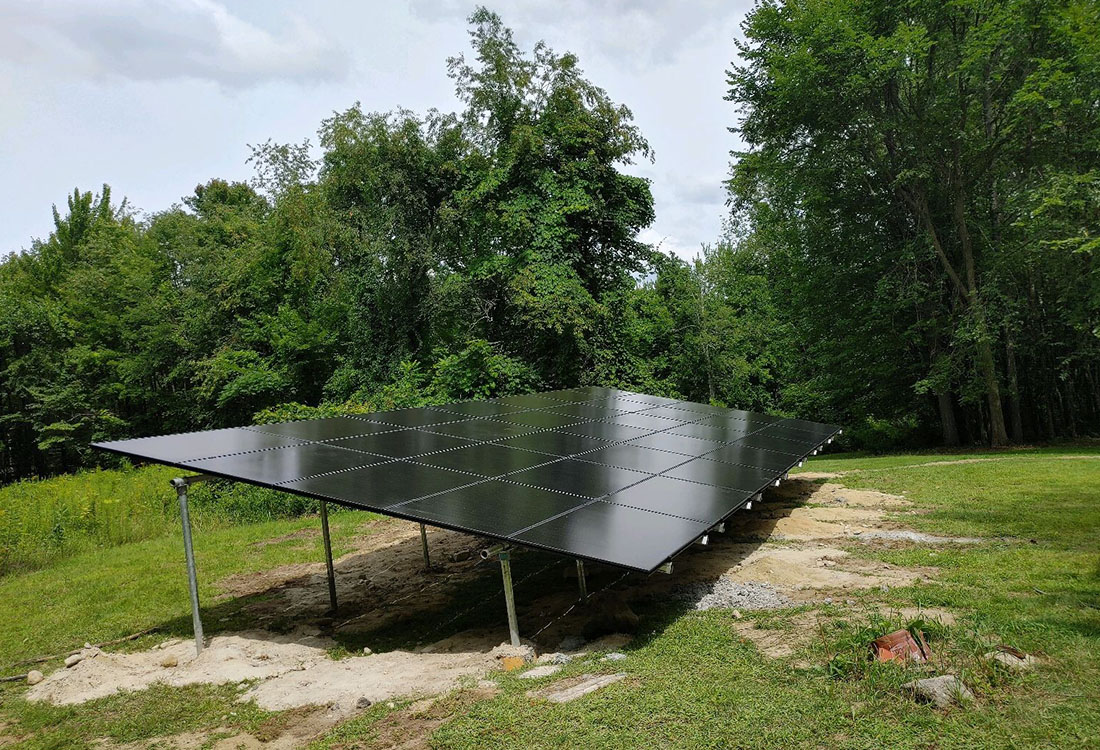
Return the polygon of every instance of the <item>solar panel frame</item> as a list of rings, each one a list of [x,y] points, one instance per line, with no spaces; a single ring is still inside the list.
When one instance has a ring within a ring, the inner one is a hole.
[[[387,412],[96,443],[93,447],[122,455],[451,529],[649,573],[697,539],[699,525],[716,526],[837,433],[839,427],[606,388],[587,387]],[[675,496],[665,500],[653,490],[659,485],[695,497],[679,515],[652,508],[677,508]],[[503,535],[499,530],[518,519],[538,521]],[[464,450],[479,457],[473,465],[464,465],[457,452]],[[282,479],[305,470],[304,466],[323,470],[315,475]],[[614,530],[615,538],[604,538],[600,549],[599,528]],[[538,519],[539,508],[566,510]],[[508,507],[527,498],[536,508]],[[595,529],[578,528],[585,518],[591,519]],[[631,543],[631,519],[640,525]],[[715,517],[699,518],[702,507]],[[636,499],[642,509],[623,503]]]

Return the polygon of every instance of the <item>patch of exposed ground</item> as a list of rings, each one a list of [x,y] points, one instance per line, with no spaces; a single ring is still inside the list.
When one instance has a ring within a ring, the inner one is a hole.
[[[151,747],[160,750],[197,750],[208,748],[212,750],[293,750],[306,746],[310,741],[335,725],[341,716],[327,709],[310,707],[286,712],[275,716],[263,724],[253,733],[249,733],[226,727],[168,735],[128,743],[118,744],[106,739],[100,740],[96,745],[101,750],[146,750]]]
[[[739,636],[752,642],[759,652],[771,658],[780,659],[787,658],[810,643],[820,632],[819,615],[811,610],[795,616],[781,627],[770,627],[754,621],[733,619],[731,623],[734,630]]]
[[[457,691],[443,698],[419,701],[385,716],[372,726],[372,736],[365,744],[358,742],[356,748],[383,748],[399,750],[420,750],[430,747],[429,737],[443,724],[456,715],[466,711],[477,702],[491,698],[499,692],[495,686]]]
[[[304,630],[286,635],[275,635],[263,630],[214,637],[198,657],[190,641],[171,641],[148,651],[125,654],[104,653],[95,648],[84,651],[86,658],[71,668],[58,670],[28,690],[27,698],[59,704],[74,704],[120,692],[144,689],[155,683],[178,686],[200,683],[219,684],[255,681],[241,696],[242,700],[254,699],[261,708],[273,711],[316,705],[326,706],[343,716],[353,712],[357,705],[400,697],[434,695],[454,688],[464,676],[483,674],[495,666],[495,657],[488,652],[496,643],[481,637],[457,636],[420,651],[394,651],[335,660],[328,655],[337,643]]]
[[[447,693],[467,677],[483,675],[498,666],[490,649],[507,638],[502,602],[486,600],[485,607],[500,607],[499,625],[483,631],[468,631],[427,647],[331,660],[332,634],[401,628],[408,617],[438,616],[442,623],[469,603],[453,600],[459,587],[482,575],[496,575],[495,566],[477,557],[485,541],[440,529],[427,533],[434,569],[425,571],[417,525],[388,519],[369,522],[350,553],[334,561],[341,610],[332,618],[322,617],[329,604],[323,563],[284,566],[258,573],[233,576],[218,582],[223,597],[249,597],[244,610],[258,625],[287,620],[306,625],[285,636],[264,630],[216,635],[197,659],[190,641],[174,641],[149,651],[131,654],[95,653],[69,669],[58,670],[28,692],[28,698],[71,704],[123,690],[139,690],[155,682],[177,685],[252,681],[240,694],[271,710],[309,710],[310,719],[273,730],[264,748],[293,734],[296,743],[375,701]],[[579,651],[586,648],[581,636],[598,616],[614,622],[629,621],[631,600],[688,598],[694,606],[738,608],[740,600],[771,608],[816,601],[847,591],[906,585],[932,576],[934,569],[905,568],[863,559],[849,551],[854,544],[896,544],[933,544],[957,541],[917,535],[897,520],[911,505],[903,497],[805,480],[799,474],[769,492],[752,510],[736,513],[723,534],[711,534],[709,545],[693,547],[675,559],[673,575],[624,575],[618,570],[593,564],[587,567],[590,594],[613,585],[615,593],[577,604],[576,570],[569,560],[559,563],[569,582],[517,589],[520,630],[544,650]],[[791,654],[816,632],[816,622],[796,622],[794,627],[768,629],[731,618],[739,632],[770,655]],[[444,702],[439,707],[399,713],[393,731],[378,737],[395,741],[407,719],[411,747],[420,747],[443,720]],[[278,538],[282,542],[313,536],[301,531]],[[247,747],[258,737],[228,736]],[[513,565],[524,565],[521,552]],[[215,737],[207,732],[199,744]]]

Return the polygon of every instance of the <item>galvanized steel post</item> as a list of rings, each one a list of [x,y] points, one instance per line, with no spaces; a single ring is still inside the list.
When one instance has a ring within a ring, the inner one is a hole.
[[[320,500],[320,511],[323,539],[326,561],[328,588],[331,612],[337,611],[337,600],[333,562],[332,557],[331,542],[326,501]]]
[[[497,556],[500,561],[502,572],[509,630],[511,646],[517,647],[521,645],[518,629],[518,624],[515,606],[513,587],[510,565],[510,556],[508,551],[501,551]]]
[[[421,523],[420,526],[420,531],[425,568],[427,570],[431,571],[431,566],[425,524]]]
[[[184,478],[171,479],[172,486],[176,489],[179,503],[186,561],[189,583],[194,635],[196,648],[196,655],[201,654],[204,644],[203,628],[200,615],[198,593],[197,578],[188,508],[187,488],[190,482]]]

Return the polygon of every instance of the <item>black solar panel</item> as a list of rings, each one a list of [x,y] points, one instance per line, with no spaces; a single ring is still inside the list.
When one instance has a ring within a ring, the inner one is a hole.
[[[833,436],[838,427],[599,387],[588,387],[430,407],[99,443],[95,448],[268,487],[636,570],[653,571],[727,517]]]

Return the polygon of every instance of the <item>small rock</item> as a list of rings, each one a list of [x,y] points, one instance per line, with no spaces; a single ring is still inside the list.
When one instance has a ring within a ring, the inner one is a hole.
[[[500,659],[502,668],[506,671],[514,671],[522,668],[526,662],[522,657],[514,656],[507,656]]]
[[[28,685],[35,685],[41,682],[44,678],[42,672],[35,670],[30,670],[26,675],[26,681]]]
[[[828,559],[823,559],[821,563],[823,567],[830,568],[835,566],[835,561]]]
[[[367,708],[372,705],[372,701],[368,698],[364,696],[359,698],[356,703],[355,706],[357,710],[362,710]]]
[[[369,655],[373,653],[371,649],[368,647],[364,647],[361,652],[365,655]]]
[[[733,609],[735,610],[731,610],[731,616],[735,619],[742,619],[743,615],[741,611],[737,609]]]
[[[845,604],[850,606],[855,604],[857,602],[853,599],[845,599]]]
[[[1024,654],[1022,658],[1012,653],[1005,651],[997,650],[985,654],[984,658],[1008,669],[1019,671],[1025,671],[1029,670],[1037,664],[1038,660],[1030,654]]]
[[[890,589],[889,585],[884,584],[880,586],[880,591],[884,592],[888,592]]]
[[[164,668],[172,668],[178,666],[178,658],[174,655],[169,654],[163,657],[160,662],[160,666]]]
[[[829,605],[833,603],[833,599],[831,598],[825,598],[823,601],[824,604]]]
[[[951,675],[943,675],[935,677],[917,680],[906,683],[901,687],[913,691],[918,698],[928,701],[941,708],[945,708],[954,704],[972,700],[974,696],[958,677]]]
[[[81,653],[69,655],[65,660],[63,665],[67,668],[70,668],[83,661],[84,657],[85,656]]]
[[[391,701],[392,702],[387,702],[387,708],[392,709],[396,707],[395,703]]]
[[[510,658],[518,658],[521,664],[528,662],[534,661],[536,657],[535,649],[531,645],[522,644],[519,646],[513,646],[508,643],[504,643],[492,649],[490,654],[498,660],[502,660]]]
[[[547,664],[535,667],[517,676],[521,679],[536,679],[549,676],[554,674],[561,670],[561,665],[557,664]]]
[[[604,656],[600,661],[621,661],[627,659],[627,655],[620,652],[613,652]]]
[[[541,654],[536,660],[536,664],[550,664],[563,665],[569,663],[573,658],[571,655],[559,652]]]

